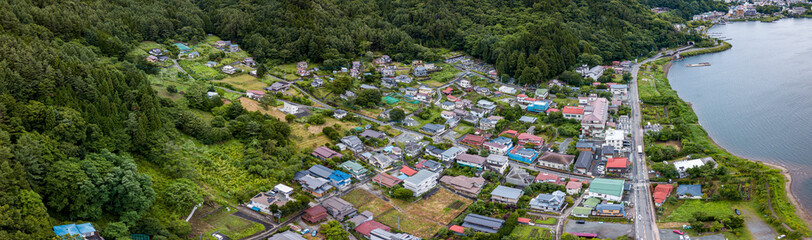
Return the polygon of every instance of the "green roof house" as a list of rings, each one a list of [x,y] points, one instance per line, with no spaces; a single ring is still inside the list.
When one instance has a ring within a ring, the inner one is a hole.
[[[357,179],[360,179],[364,177],[368,174],[368,170],[358,163],[354,161],[345,161],[339,166],[342,168],[348,171],[351,175]]]
[[[540,89],[536,89],[535,93],[535,97],[537,100],[544,99],[548,96],[548,91],[550,90],[543,88],[538,88]]]
[[[593,208],[598,204],[602,203],[601,202],[601,200],[597,198],[588,198],[583,202],[584,207]]]
[[[589,216],[591,214],[592,208],[586,207],[575,207],[574,209],[573,207],[572,215],[575,217],[580,217],[585,218]]]
[[[622,198],[624,189],[624,180],[614,179],[596,178],[590,185],[589,190],[588,197],[595,197],[603,199],[609,201],[619,202]]]
[[[185,53],[190,51],[192,49],[188,47],[188,46],[183,43],[174,43],[173,45],[177,46],[179,49],[181,53]]]

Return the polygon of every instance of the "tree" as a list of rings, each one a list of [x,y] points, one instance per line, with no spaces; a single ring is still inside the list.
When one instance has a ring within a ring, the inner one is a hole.
[[[166,90],[168,91],[166,92],[173,93],[177,93],[178,91],[177,87],[174,85],[167,85]]]
[[[401,109],[392,109],[389,114],[390,118],[390,120],[397,122],[400,122],[404,120],[406,115],[404,111]]]
[[[573,71],[565,71],[559,76],[559,80],[565,82],[570,85],[581,86],[584,79],[581,74],[577,73]]]
[[[287,114],[285,117],[286,122],[291,123],[297,118],[295,115],[291,114]]]
[[[380,103],[382,98],[382,95],[380,91],[376,89],[365,89],[360,92],[355,100],[356,104],[360,106],[361,107],[373,107]]]
[[[173,182],[164,190],[163,195],[167,205],[172,209],[179,212],[182,211],[186,211],[190,209],[195,205],[203,201],[202,195],[199,192],[195,183],[188,179],[182,178],[183,179],[178,179]]]
[[[349,233],[343,229],[341,225],[338,221],[333,220],[321,225],[321,232],[325,236],[327,240],[345,240],[349,239]]]
[[[405,200],[409,199],[413,197],[414,193],[412,190],[407,189],[400,187],[402,188],[396,188],[393,193],[393,197],[396,198]]]
[[[107,239],[118,239],[123,238],[129,236],[129,230],[126,224],[122,222],[114,222],[109,224],[108,224],[107,228],[106,228],[102,231],[102,235]]]

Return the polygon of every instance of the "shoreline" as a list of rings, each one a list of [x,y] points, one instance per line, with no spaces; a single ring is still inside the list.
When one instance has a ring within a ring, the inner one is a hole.
[[[761,160],[757,160],[746,158],[739,158],[764,165],[774,169],[779,170],[781,174],[785,177],[785,190],[787,197],[795,210],[795,214],[805,223],[808,228],[812,229],[812,216],[800,203],[793,192],[791,187],[793,178],[785,166],[775,163],[769,163]],[[733,47],[729,43],[723,42],[722,46],[712,47],[713,50],[709,51],[702,51],[707,49],[696,49],[693,51],[686,51],[689,52],[700,52],[698,53],[689,55],[684,57],[696,56],[725,51]],[[711,137],[707,131],[705,131],[707,139],[716,147],[735,156],[736,154],[731,153],[725,148],[720,145]],[[673,64],[673,60],[663,66],[663,70],[666,80],[670,82],[668,79],[668,74],[670,69]]]

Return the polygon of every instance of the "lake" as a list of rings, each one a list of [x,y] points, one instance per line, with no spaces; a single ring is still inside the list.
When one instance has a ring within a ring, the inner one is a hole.
[[[750,22],[739,22],[715,26],[710,29],[708,33],[720,33],[724,38],[729,38],[733,48],[723,52],[690,57],[673,65],[668,77],[672,86],[683,100],[690,102],[699,118],[700,123],[717,143],[735,155],[745,158],[783,165],[789,169],[793,177],[792,191],[804,207],[812,207],[812,137],[812,19],[783,19],[772,23]],[[686,67],[685,64],[709,62],[710,67]]]

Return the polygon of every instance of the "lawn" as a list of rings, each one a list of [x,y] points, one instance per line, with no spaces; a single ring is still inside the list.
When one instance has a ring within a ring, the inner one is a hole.
[[[154,48],[165,49],[163,45],[153,41],[146,41],[139,43],[139,44],[138,48],[148,51]]]
[[[263,82],[259,79],[250,75],[246,74],[240,74],[242,75],[230,76],[223,79],[215,81],[216,82],[227,83],[236,88],[239,88],[236,90],[260,90],[270,85],[266,84],[268,83]]]
[[[446,83],[451,80],[455,77],[457,73],[461,72],[460,70],[456,68],[451,65],[443,63],[437,63],[436,66],[438,67],[442,67],[442,71],[435,72],[430,74],[432,80],[434,80],[442,83]]]
[[[557,219],[552,217],[548,217],[548,218],[544,220],[540,220],[540,219],[535,221],[535,223],[540,224],[552,225],[557,223]]]
[[[208,67],[198,62],[183,60],[179,61],[179,63],[188,74],[194,78],[198,80],[204,80],[221,79],[226,77],[226,75],[215,68]]]
[[[537,227],[525,225],[517,225],[511,233],[510,235],[511,239],[540,239],[544,240],[548,239],[552,239],[553,236],[550,230],[546,228]]]
[[[375,217],[375,220],[388,226],[393,229],[397,229],[401,231],[406,232],[425,239],[431,238],[440,228],[444,228],[444,226],[440,224],[426,220],[418,216],[408,214],[404,214],[395,210],[392,210],[385,214]]]
[[[578,105],[578,101],[577,99],[563,98],[555,98],[551,100],[555,103],[556,103],[556,107],[559,108],[559,109],[564,107],[565,106],[576,106]]]
[[[210,234],[217,231],[233,239],[241,239],[263,230],[264,230],[264,226],[232,215],[231,214],[237,211],[234,209],[230,212],[223,208],[204,218],[203,221],[213,227],[204,236],[210,239],[216,239]]]
[[[355,189],[341,198],[355,206],[359,206],[370,202],[378,198],[365,190],[358,188]]]
[[[706,202],[702,200],[686,200],[683,204],[673,211],[670,215],[663,219],[663,221],[674,222],[687,222],[693,217],[693,213],[698,212],[704,212],[710,216],[714,216],[718,218],[723,218],[734,215],[732,203],[726,201]]]

